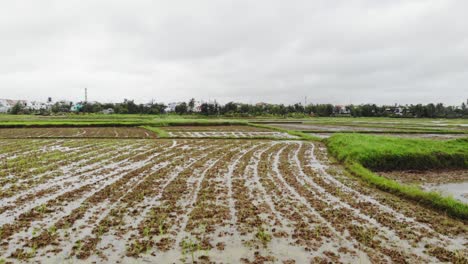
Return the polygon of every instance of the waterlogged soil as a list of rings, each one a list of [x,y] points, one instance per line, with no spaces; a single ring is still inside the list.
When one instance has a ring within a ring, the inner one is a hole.
[[[452,183],[450,183],[435,185],[431,184],[422,186],[426,189],[439,192],[443,194],[443,195],[447,195],[451,196],[456,199],[468,204],[468,181],[464,182]]]
[[[435,185],[449,183],[468,182],[468,170],[426,170],[422,171],[416,170],[410,171],[399,171],[383,172],[379,172],[380,175],[403,183],[426,184],[433,184]]]
[[[383,128],[364,127],[352,126],[347,126],[329,125],[309,124],[305,123],[301,124],[288,124],[285,123],[281,124],[267,124],[274,127],[276,127],[290,130],[311,131],[321,131],[325,132],[332,131],[338,131],[336,132],[343,131],[378,131],[393,130],[395,129],[387,128],[389,129]]]
[[[265,132],[272,131],[268,129],[250,126],[232,125],[223,126],[225,125],[221,126],[176,126],[164,127],[163,129],[167,131],[205,131],[220,132],[224,131],[235,132]]]
[[[382,172],[378,172],[381,176],[392,179],[405,184],[415,184],[421,186],[422,189],[439,192],[443,195],[447,196],[451,196],[463,202],[468,203],[468,170],[439,170],[419,171],[402,171]]]
[[[379,191],[344,173],[342,167],[329,161],[324,144],[300,141],[201,139],[128,140],[106,139],[63,140],[51,139],[22,139],[18,140],[0,140],[0,262],[79,263],[343,263],[467,263],[467,222],[450,218],[437,212],[384,192]]]
[[[250,131],[168,131],[169,137],[176,138],[248,138],[263,138],[286,139],[298,139],[299,137],[282,132],[278,132],[270,131],[266,132]]]
[[[411,138],[415,138],[430,139],[440,140],[455,139],[468,137],[468,135],[466,134],[426,134],[422,133],[412,134],[414,133],[409,134],[387,133],[366,133],[366,135],[384,136],[389,137]],[[327,138],[331,137],[334,133],[309,133],[309,135],[312,135],[321,138]]]
[[[61,138],[59,137],[68,138],[157,138],[155,133],[142,128],[132,127],[59,127],[54,128],[0,128],[0,138]]]

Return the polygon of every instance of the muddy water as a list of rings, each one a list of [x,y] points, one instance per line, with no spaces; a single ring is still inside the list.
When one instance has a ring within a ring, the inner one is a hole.
[[[453,139],[462,138],[468,136],[465,134],[398,134],[394,133],[390,134],[382,133],[366,133],[365,135],[387,136],[393,137],[410,138],[416,138],[435,139],[442,140]],[[307,133],[310,135],[315,136],[321,138],[327,138],[331,137],[334,133]]]
[[[451,183],[436,185],[429,186],[428,189],[441,192],[442,194],[452,196],[452,197],[465,203],[468,203],[468,181],[464,182],[454,183]]]

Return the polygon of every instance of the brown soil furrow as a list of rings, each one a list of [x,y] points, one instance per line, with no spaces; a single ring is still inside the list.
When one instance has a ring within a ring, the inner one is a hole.
[[[132,163],[127,166],[127,168],[120,168],[124,171],[120,171],[120,173],[131,170],[133,170],[128,173],[120,177],[119,172],[111,174],[113,180],[106,178],[110,175],[105,175],[104,177],[100,177],[99,179],[81,186],[70,191],[68,191],[53,199],[48,200],[46,203],[42,203],[46,206],[47,211],[51,211],[54,206],[62,206],[63,202],[72,201],[69,197],[74,197],[78,198],[77,194],[81,195],[92,189],[100,188],[96,186],[96,182],[102,182],[105,186],[104,190],[99,191],[104,192],[108,190],[110,186],[105,184],[113,181],[121,183],[121,185],[125,185],[125,182],[142,169],[143,165],[147,166],[147,163],[151,162],[151,159],[160,153],[156,153],[155,155],[148,157],[144,160]],[[43,207],[41,206],[27,212],[20,214],[14,223],[2,225],[2,239],[7,238],[14,234],[13,231],[29,226],[32,221],[39,219],[43,219],[46,215],[42,212],[36,212]],[[88,199],[92,199],[92,195],[91,197]]]
[[[194,200],[198,192],[199,185],[210,169],[228,152],[235,151],[234,145],[227,145],[220,149],[215,150],[185,169],[181,171],[178,177],[164,188],[164,190],[159,197],[157,205],[151,208],[144,220],[138,224],[138,235],[132,235],[131,244],[127,251],[127,256],[140,255],[142,249],[153,255],[164,255],[169,249],[173,248],[179,234],[182,234],[186,221],[187,216],[193,207]]]
[[[119,197],[134,185],[138,183],[138,180],[142,177],[154,167],[155,161],[151,160],[157,155],[152,155],[139,162],[137,168],[111,181],[104,181],[104,184],[85,199],[82,198],[79,202],[70,203],[70,206],[64,210],[66,214],[60,214],[51,221],[54,222],[62,218],[53,226],[55,230],[59,230],[71,225],[78,219],[82,217],[87,209],[100,204],[107,200],[111,202],[118,201]],[[48,244],[50,239],[54,239],[48,230],[41,233],[38,238],[34,239],[28,246],[35,248],[39,248]],[[27,247],[24,247],[13,252],[13,257],[22,257],[27,251]],[[79,188],[87,190],[89,185]],[[77,198],[70,200],[75,201],[79,197],[73,196]],[[25,233],[24,236],[28,237],[28,232]],[[57,235],[55,231],[53,235]],[[47,206],[49,209],[51,206]]]
[[[101,230],[99,236],[106,235],[110,227],[115,231],[108,237],[120,238],[124,237],[129,232],[128,228],[135,228],[135,224],[139,220],[134,218],[144,213],[145,209],[161,197],[162,192],[159,188],[164,190],[175,181],[179,181],[182,171],[192,171],[191,166],[194,166],[207,155],[213,153],[212,146],[198,150],[197,149],[192,153],[183,153],[189,155],[174,155],[177,159],[171,162],[171,167],[165,167],[163,171],[159,172],[152,177],[148,177],[129,192],[122,198],[120,206],[115,209],[109,216],[103,219],[98,226],[108,226]],[[95,237],[94,241],[99,242],[100,239],[96,235],[98,230],[94,229],[93,233]],[[109,243],[103,246],[107,248],[112,246],[112,239],[106,238]],[[127,219],[129,226],[123,223],[123,219]],[[142,207],[138,206],[139,202],[146,205]],[[149,204],[144,200],[153,200]],[[113,223],[118,223],[114,228]],[[130,211],[125,208],[133,208]],[[171,192],[173,196],[175,192]],[[226,146],[221,147],[226,149]],[[152,198],[155,194],[156,196]]]
[[[79,150],[84,152],[76,152],[71,155],[67,154],[65,159],[55,162],[51,162],[51,166],[41,168],[41,173],[36,170],[31,170],[27,172],[25,177],[19,177],[15,176],[15,182],[9,186],[2,189],[2,198],[8,197],[10,201],[12,196],[20,196],[22,191],[33,188],[37,185],[45,182],[46,181],[53,181],[57,177],[67,173],[68,168],[78,167],[82,164],[96,159],[96,162],[100,162],[99,156],[100,158],[104,155],[109,155],[109,151],[116,147],[103,148],[95,147],[94,151],[86,153],[87,148],[85,147]],[[105,154],[97,155],[100,152],[105,152]],[[87,147],[92,147],[92,145],[88,145]],[[0,203],[4,203],[1,199]]]
[[[181,148],[177,151],[173,151],[163,157],[159,157],[155,160],[148,159],[153,163],[158,165],[150,171],[148,171],[150,174],[135,182],[135,177],[130,178],[132,184],[123,195],[115,201],[113,201],[110,207],[107,202],[103,200],[99,200],[94,199],[94,206],[87,205],[86,208],[81,207],[73,211],[67,216],[59,221],[54,225],[58,228],[61,229],[67,226],[79,226],[82,224],[86,224],[87,228],[79,228],[77,232],[86,234],[87,231],[90,235],[94,232],[104,232],[104,230],[96,229],[92,227],[93,223],[101,223],[110,213],[113,214],[119,211],[115,209],[125,197],[135,189],[134,187],[144,184],[144,180],[157,173],[158,173],[167,166],[172,164],[168,161],[175,157],[177,159],[179,153],[187,152],[187,148]],[[92,237],[87,237],[86,244],[84,241],[83,244],[88,247],[88,251],[93,249],[89,246],[95,245],[96,240],[89,239]],[[68,234],[68,237],[84,237],[84,235],[80,235],[75,232],[71,233],[67,232],[60,232],[63,233]],[[79,239],[75,239],[75,243],[82,241]],[[111,192],[116,188],[108,188]],[[142,167],[137,166],[137,170]],[[70,247],[68,252],[72,252]],[[172,146],[177,146],[177,144],[173,144]],[[114,193],[112,197],[116,197]],[[192,148],[196,150],[198,149]],[[107,192],[108,196],[109,192]]]
[[[289,206],[286,210],[282,209],[282,213],[293,221],[295,227],[293,237],[299,245],[303,245],[306,250],[311,250],[313,258],[321,256],[326,252],[335,256],[339,256],[344,261],[354,259],[354,261],[361,259],[366,259],[366,253],[361,249],[354,247],[358,244],[356,240],[348,237],[343,231],[336,227],[327,219],[322,216],[320,212],[327,206],[320,203],[316,200],[307,196],[302,192],[301,185],[291,176],[292,172],[288,168],[284,166],[284,162],[288,162],[287,158],[279,160],[281,156],[289,151],[292,145],[284,143],[280,145],[276,151],[270,157],[266,175],[272,182],[265,182],[265,187],[275,190],[279,194],[282,199],[278,203],[277,207]],[[295,214],[290,213],[295,211]]]
[[[336,187],[329,186],[330,188],[325,189],[315,182],[322,182],[320,176],[312,177],[306,176],[304,172],[301,169],[298,156],[299,151],[303,148],[303,144],[299,142],[297,150],[289,152],[287,156],[283,157],[295,162],[289,162],[289,166],[296,172],[291,176],[295,176],[300,185],[304,186],[304,188],[311,192],[314,199],[318,199],[328,207],[346,214],[354,221],[354,229],[356,225],[360,225],[364,228],[375,230],[374,239],[372,240],[379,241],[382,245],[382,252],[385,251],[391,252],[392,256],[395,260],[403,258],[414,261],[421,261],[422,259],[426,259],[426,261],[433,261],[430,257],[421,253],[416,255],[414,254],[420,250],[409,250],[412,246],[409,241],[403,240],[394,232],[394,230],[382,225],[370,216],[362,212],[359,208],[355,208],[350,205],[352,198],[346,196],[346,193],[341,193],[342,197],[336,196]],[[408,250],[402,250],[401,244],[405,246],[402,248],[408,248]],[[347,203],[342,201],[349,201]]]
[[[10,199],[2,201],[2,212],[4,208],[9,208],[13,206],[25,206],[25,208],[30,208],[46,202],[69,191],[70,188],[79,188],[84,185],[91,184],[109,176],[109,173],[113,171],[115,174],[126,170],[126,166],[131,166],[127,159],[117,163],[113,163],[109,166],[102,164],[92,170],[88,170],[84,173],[79,173],[64,177],[57,181],[47,182],[34,188],[29,189],[27,192],[18,194]],[[20,214],[22,210],[17,208],[16,211],[16,215]],[[6,222],[5,215],[1,214],[2,217]],[[112,159],[118,158],[120,156],[113,156]],[[117,166],[122,166],[121,168],[113,169]],[[31,202],[35,204],[24,204],[27,202]],[[42,199],[45,195],[48,196]]]
[[[338,199],[345,201],[351,207],[367,215],[386,228],[378,227],[379,230],[386,229],[387,234],[391,231],[400,238],[408,241],[406,247],[418,247],[412,251],[422,251],[426,247],[428,241],[432,241],[440,235],[435,233],[429,226],[416,222],[412,219],[411,219],[390,213],[382,209],[382,207],[366,197],[360,197],[356,191],[350,191],[349,188],[341,188],[342,183],[337,183],[336,180],[330,179],[332,176],[323,170],[316,169],[321,176],[310,173],[311,167],[303,166],[300,165],[298,155],[296,155],[296,159],[298,168],[305,168],[304,170],[309,171],[309,180],[313,179],[317,181],[317,183]],[[437,244],[443,243],[449,246],[454,242],[450,243],[450,239],[446,238],[442,240],[437,240]],[[372,224],[375,221],[367,221]],[[310,153],[313,153],[313,147]],[[307,156],[305,152],[303,156]],[[324,180],[323,178],[327,179],[328,181]]]

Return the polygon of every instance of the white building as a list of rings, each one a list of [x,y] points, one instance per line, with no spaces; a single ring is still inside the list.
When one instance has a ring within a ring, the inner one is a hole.
[[[114,114],[114,109],[110,108],[106,109],[105,109],[101,111],[103,114]]]
[[[27,106],[26,107],[33,111],[45,110],[49,108],[50,106],[49,104],[41,102],[33,101],[29,102],[27,102]]]
[[[179,105],[183,103],[184,102],[170,102],[172,103],[168,103],[167,107],[165,109],[166,112],[175,112],[175,108]]]
[[[23,107],[27,107],[27,101],[23,100],[16,100],[4,99],[0,99],[0,113],[6,113],[14,106],[18,103],[22,105]]]

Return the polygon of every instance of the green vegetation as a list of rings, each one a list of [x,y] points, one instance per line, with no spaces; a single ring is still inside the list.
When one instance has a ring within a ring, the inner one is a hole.
[[[260,227],[255,235],[258,240],[262,243],[265,248],[269,242],[270,242],[272,238],[270,234],[265,228],[261,227]]]
[[[142,128],[146,129],[155,133],[156,133],[159,138],[165,138],[169,137],[169,134],[164,130],[159,127],[149,126],[142,126]]]
[[[296,136],[304,140],[319,141],[323,140],[320,138],[315,136],[299,131],[293,130],[289,130],[277,127],[270,126],[256,123],[247,123],[247,125],[260,128],[263,128],[275,131],[282,132],[289,134],[293,136]]]
[[[385,191],[391,192],[444,211],[450,215],[464,219],[468,219],[468,205],[450,197],[445,197],[436,192],[426,192],[416,186],[405,185],[378,175],[369,170],[394,170],[419,169],[468,168],[468,139],[437,141],[418,139],[409,139],[353,134],[337,134],[326,140],[330,153],[339,160],[344,162],[348,170],[354,175],[361,177],[365,181]]]
[[[246,125],[247,121],[239,120],[211,119],[185,119],[181,118],[177,119],[157,118],[138,118],[138,116],[131,118],[133,116],[125,115],[119,115],[109,119],[108,116],[99,115],[81,116],[75,115],[77,116],[69,116],[57,118],[30,118],[8,119],[4,119],[0,118],[0,128],[31,127],[75,127],[98,126],[102,127],[109,126],[198,126],[207,125],[205,126],[214,125]]]
[[[195,257],[196,253],[202,250],[201,243],[195,238],[193,241],[192,238],[191,238],[185,237],[181,243],[182,250],[182,254],[185,256],[186,254],[190,254],[192,261],[192,263],[195,263]]]
[[[468,138],[454,140],[440,141],[425,139],[410,139],[390,137],[353,134],[336,134],[327,140],[329,149],[332,154],[342,161],[352,160],[358,162],[367,168],[374,170],[400,170],[419,169],[468,168]]]

